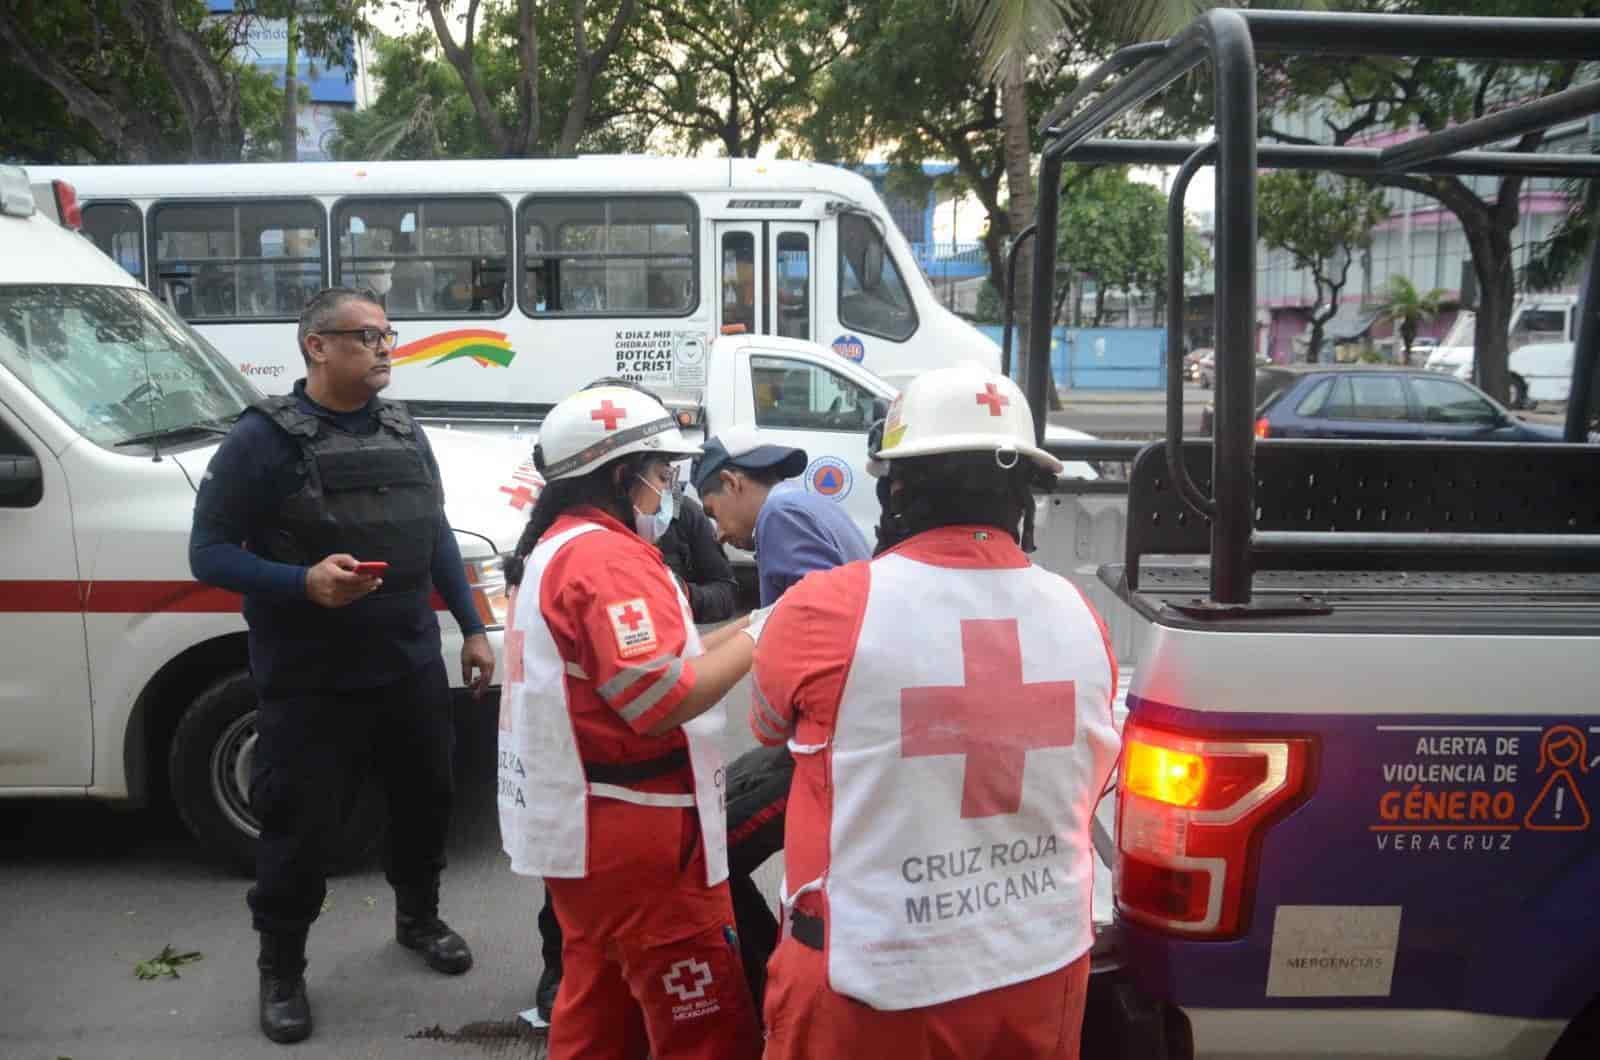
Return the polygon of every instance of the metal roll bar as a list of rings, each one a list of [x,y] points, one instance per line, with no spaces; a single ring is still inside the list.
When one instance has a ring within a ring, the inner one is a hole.
[[[1182,193],[1193,173],[1214,154],[1216,168],[1216,390],[1211,499],[1199,494],[1177,454],[1181,454],[1181,379],[1169,363],[1167,459],[1172,481],[1187,505],[1210,516],[1210,597],[1219,608],[1250,604],[1253,554],[1327,550],[1325,535],[1310,531],[1255,532],[1253,405],[1255,326],[1256,180],[1258,165],[1374,176],[1394,172],[1585,177],[1600,175],[1600,159],[1466,151],[1600,111],[1600,84],[1587,84],[1382,150],[1342,147],[1256,146],[1256,52],[1306,55],[1384,55],[1539,62],[1590,60],[1600,53],[1600,20],[1293,13],[1211,9],[1166,42],[1124,48],[1095,69],[1044,121],[1040,167],[1029,342],[1022,375],[1039,439],[1043,437],[1062,163],[1181,164],[1169,211],[1169,313],[1182,313]],[[1214,145],[1093,142],[1089,138],[1208,59],[1213,71],[1218,128]],[[1595,387],[1595,357],[1600,354],[1600,250],[1598,245],[1591,259],[1577,346],[1566,437],[1583,438]],[[1169,355],[1181,359],[1181,333],[1169,317]],[[1597,547],[1597,539],[1581,536],[1558,544],[1578,550]],[[1386,541],[1384,549],[1416,547],[1406,534]],[[1515,548],[1510,539],[1494,548]]]

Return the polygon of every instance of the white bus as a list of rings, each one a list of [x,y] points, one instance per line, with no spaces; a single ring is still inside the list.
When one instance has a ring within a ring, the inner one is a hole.
[[[941,306],[869,180],[838,167],[808,162],[608,156],[561,160],[492,160],[31,168],[36,179],[66,178],[77,188],[86,235],[180,313],[247,375],[269,391],[284,390],[302,371],[293,328],[306,296],[330,284],[367,288],[379,294],[400,337],[392,392],[423,415],[522,419],[540,416],[553,403],[598,375],[622,375],[680,396],[697,393],[709,338],[736,329],[822,343],[898,385],[921,371],[969,357],[999,367],[995,343]]]

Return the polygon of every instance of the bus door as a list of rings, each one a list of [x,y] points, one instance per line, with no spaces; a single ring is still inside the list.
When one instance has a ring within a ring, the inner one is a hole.
[[[816,341],[816,312],[815,223],[787,221],[717,222],[715,226],[718,268],[718,331],[737,325],[749,333]]]

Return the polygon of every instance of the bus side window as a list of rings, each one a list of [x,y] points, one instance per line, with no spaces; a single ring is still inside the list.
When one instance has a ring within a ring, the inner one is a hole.
[[[198,205],[159,203],[150,210],[156,250],[154,291],[189,320],[295,320],[309,297],[324,285],[325,218],[321,204],[311,200],[248,200],[231,203]]]
[[[503,315],[509,303],[510,216],[504,201],[494,197],[462,198],[431,199],[355,198],[342,200],[335,208],[334,223],[339,236],[335,274],[338,284],[370,290],[383,301],[390,319],[434,317],[493,317]]]
[[[82,210],[83,230],[102,252],[113,259],[141,283],[145,283],[143,220],[137,207],[127,203],[106,202],[86,204]]]
[[[698,300],[695,272],[697,218],[690,200],[673,196],[564,197],[554,198],[528,197],[519,208],[519,224],[523,237],[520,292],[522,310],[529,315],[642,315],[681,316],[693,312]]]
[[[838,217],[839,277],[838,304],[840,322],[848,327],[895,341],[905,341],[916,331],[917,320],[908,289],[882,235],[871,218],[862,213],[844,213]]]

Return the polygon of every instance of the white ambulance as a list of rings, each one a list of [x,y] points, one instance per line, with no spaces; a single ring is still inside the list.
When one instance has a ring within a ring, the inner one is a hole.
[[[249,860],[256,830],[246,797],[256,728],[239,599],[193,581],[186,557],[196,486],[229,423],[260,394],[238,370],[91,242],[38,212],[25,170],[0,166],[0,797],[77,797],[138,804],[169,789],[185,822],[207,849],[239,864]],[[431,436],[446,488],[447,510],[498,655],[504,601],[498,556],[512,548],[525,518],[497,490],[506,468],[527,456],[521,446],[442,430]],[[70,187],[50,187],[63,224],[79,223]],[[447,663],[459,656],[460,632],[446,611],[440,614]],[[372,835],[369,806],[360,801],[349,823],[352,836]]]

